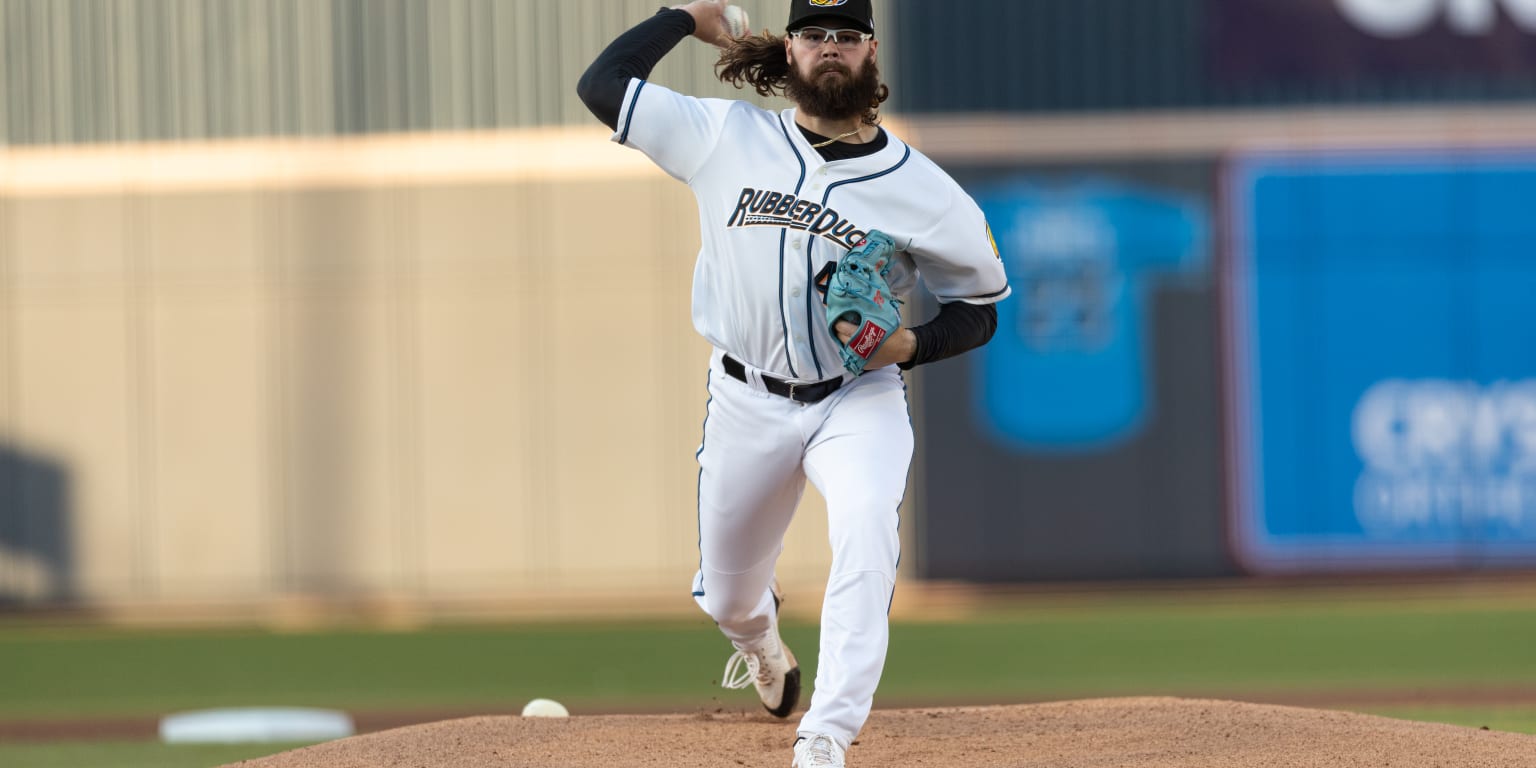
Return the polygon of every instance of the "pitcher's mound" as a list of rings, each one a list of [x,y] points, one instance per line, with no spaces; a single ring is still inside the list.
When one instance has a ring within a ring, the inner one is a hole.
[[[1536,766],[1536,736],[1415,722],[1341,712],[1218,701],[1165,698],[1125,698],[1013,706],[875,711],[848,757],[852,768],[931,766],[938,768],[1367,768],[1487,768]],[[418,766],[439,768],[652,766],[670,768],[784,768],[789,765],[796,718],[780,722],[764,714],[699,714],[692,715],[575,717],[564,719],[477,717],[408,727],[345,739],[241,763],[245,768],[376,768]]]

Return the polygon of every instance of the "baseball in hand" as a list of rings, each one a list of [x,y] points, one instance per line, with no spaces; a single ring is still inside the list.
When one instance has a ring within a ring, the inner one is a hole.
[[[727,26],[727,30],[731,38],[739,38],[748,34],[750,30],[750,20],[745,10],[738,6],[728,4],[723,11],[725,21]]]

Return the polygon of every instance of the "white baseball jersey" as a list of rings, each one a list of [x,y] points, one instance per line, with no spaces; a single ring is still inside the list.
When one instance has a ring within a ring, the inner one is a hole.
[[[899,249],[889,281],[898,298],[907,295],[920,278],[942,302],[993,303],[1009,294],[1004,272],[979,207],[927,158],[888,134],[887,147],[864,157],[825,162],[796,126],[793,108],[776,114],[745,102],[694,98],[636,79],[629,82],[613,140],[642,150],[669,174],[689,184],[698,200],[702,243],[694,274],[692,315],[696,330],[713,345],[704,436],[699,449],[698,511],[700,560],[692,595],[739,651],[762,648],[776,632],[776,600],[770,589],[783,539],[808,479],[825,497],[832,565],[827,581],[814,697],[796,733],[830,735],[846,749],[868,717],[889,644],[887,618],[899,556],[899,513],[914,444],[902,379],[893,366],[871,370],[856,378],[844,372],[817,284],[872,227],[890,235]],[[763,374],[802,382],[843,378],[837,390],[819,400],[803,403],[762,391]],[[729,375],[722,359],[727,352],[748,368]]]
[[[692,316],[696,330],[714,346],[755,367],[784,378],[808,381],[829,379],[843,372],[835,341],[826,325],[825,308],[815,284],[823,269],[846,253],[873,227],[891,236],[899,251],[888,280],[896,296],[905,298],[920,277],[940,302],[994,303],[1010,292],[984,217],[973,200],[929,159],[888,132],[888,146],[871,156],[827,162],[812,148],[794,122],[795,109],[774,113],[742,101],[695,98],[637,78],[630,82],[613,140],[641,150],[668,174],[687,183],[697,196],[702,241],[693,279]]]

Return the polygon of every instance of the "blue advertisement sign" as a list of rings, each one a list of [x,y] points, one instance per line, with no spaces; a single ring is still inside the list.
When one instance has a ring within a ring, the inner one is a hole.
[[[975,370],[975,415],[981,432],[1014,450],[1056,453],[1102,450],[1137,434],[1145,423],[1150,384],[1145,329],[1150,282],[1156,276],[1204,271],[1209,261],[1209,218],[1204,206],[1189,196],[1112,181],[1085,179],[1066,184],[1047,185],[1024,177],[972,191],[990,224],[1014,293],[998,307],[998,330],[991,342],[971,356]]]
[[[1254,153],[1233,160],[1226,173],[1230,247],[1223,276],[1227,346],[1231,524],[1237,557],[1252,570],[1268,572],[1536,564],[1536,163],[1536,151],[1442,151]]]

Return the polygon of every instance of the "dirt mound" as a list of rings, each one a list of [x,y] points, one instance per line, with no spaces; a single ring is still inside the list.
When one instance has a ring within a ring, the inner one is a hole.
[[[997,707],[876,710],[848,757],[853,767],[928,766],[995,768],[1379,768],[1386,766],[1456,768],[1536,767],[1536,736],[1414,722],[1341,712],[1207,700],[1164,698],[1127,698]],[[790,761],[795,721],[776,721],[765,714],[703,713],[690,715],[573,717],[566,719],[478,717],[407,727],[340,740],[237,764],[246,768],[481,768],[517,766],[548,768],[606,768],[610,766],[665,766],[669,768],[784,768]]]

